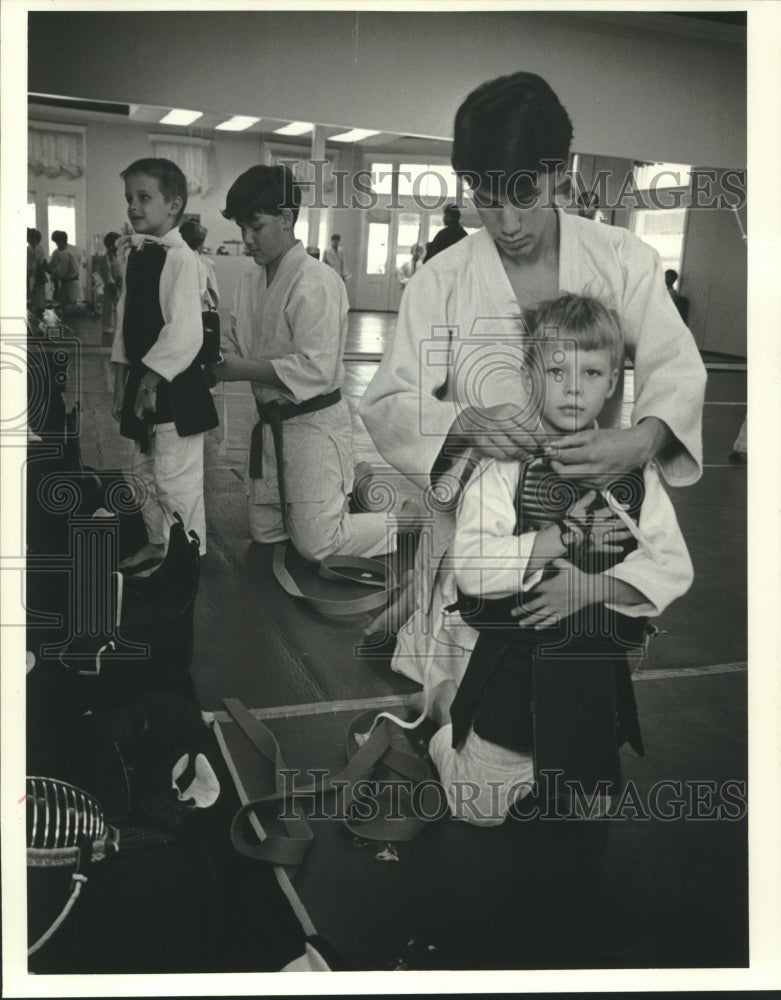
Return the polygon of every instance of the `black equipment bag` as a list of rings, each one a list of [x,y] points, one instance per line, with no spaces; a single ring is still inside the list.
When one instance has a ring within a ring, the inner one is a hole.
[[[258,865],[236,854],[227,834],[240,803],[213,731],[204,726],[197,707],[175,696],[147,693],[119,708],[62,718],[53,726],[40,716],[28,734],[28,767],[78,782],[102,802],[106,817],[118,832],[118,851],[87,868],[88,881],[75,907],[53,937],[29,959],[30,972],[42,974],[124,974],[276,972],[303,954],[310,939],[284,894],[271,865]],[[205,808],[187,809],[171,790],[171,764],[182,752],[203,754],[212,766],[220,787],[216,802]],[[28,869],[28,934],[35,941],[60,910],[68,892],[69,870],[33,868]],[[314,945],[332,969],[340,969],[340,959],[320,940]]]
[[[73,673],[80,702],[87,708],[122,704],[142,691],[174,692],[193,700],[195,696],[189,669],[193,652],[193,619],[200,574],[199,542],[194,533],[186,534],[180,518],[170,529],[168,552],[162,564],[148,577],[126,577],[97,581],[95,585],[106,588],[116,585],[122,596],[116,626],[111,635],[87,636],[72,642],[60,655],[59,660]]]
[[[202,365],[217,363],[220,359],[220,341],[221,337],[219,313],[215,310],[210,310],[202,313],[203,327],[203,344],[196,358],[197,362]]]
[[[31,773],[51,776],[33,781],[36,787],[63,780],[73,787],[72,814],[80,812],[83,791],[94,799],[111,829],[112,849],[81,870],[86,879],[80,899],[67,919],[29,960],[32,972],[153,972],[208,971],[214,963],[220,931],[219,910],[220,888],[213,862],[199,833],[201,815],[215,808],[220,796],[214,781],[211,797],[198,803],[189,796],[189,776],[174,778],[196,758],[212,761],[220,755],[196,705],[172,695],[147,693],[121,707],[48,721],[38,716],[28,728],[27,766]],[[32,852],[42,857],[28,860],[28,921],[29,941],[37,940],[67,896],[67,871],[54,871],[47,862],[45,849]],[[90,823],[87,839],[95,837]]]

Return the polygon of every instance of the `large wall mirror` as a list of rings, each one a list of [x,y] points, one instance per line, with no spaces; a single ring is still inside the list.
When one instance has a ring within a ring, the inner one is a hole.
[[[441,226],[444,206],[457,203],[468,233],[480,227],[480,220],[450,167],[448,140],[277,119],[190,112],[191,121],[167,107],[78,100],[30,94],[27,223],[42,232],[46,247],[54,229],[64,229],[83,253],[84,297],[93,293],[93,264],[106,232],[126,228],[119,172],[140,155],[168,155],[184,167],[190,189],[188,211],[208,228],[207,249],[215,257],[227,306],[238,269],[247,266],[237,228],[220,215],[228,186],[240,172],[255,163],[289,162],[303,185],[303,200],[296,233],[307,248],[322,255],[334,234],[339,234],[346,263],[348,291],[352,309],[396,312],[403,287],[398,276],[417,245],[424,248]],[[675,288],[683,303],[685,317],[702,349],[742,357],[746,352],[745,297],[745,172],[738,168],[573,153],[560,194],[561,206],[602,224],[625,227],[659,250],[665,269],[677,272]]]

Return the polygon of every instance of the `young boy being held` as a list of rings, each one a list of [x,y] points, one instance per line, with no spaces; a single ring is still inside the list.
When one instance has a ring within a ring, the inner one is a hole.
[[[147,491],[143,512],[149,543],[121,566],[136,572],[163,560],[174,512],[180,514],[186,529],[198,534],[201,555],[205,553],[206,532],[203,487],[203,433],[217,426],[218,419],[203,371],[195,360],[203,341],[198,265],[195,256],[176,229],[188,201],[185,175],[172,161],[152,157],[133,162],[123,173],[128,216],[136,235],[119,239],[118,251],[126,256],[124,284],[117,308],[117,319],[111,359],[115,366],[114,416],[120,423],[120,434],[136,442],[131,470]]]
[[[238,223],[244,244],[258,267],[238,278],[231,316],[231,327],[223,341],[224,361],[209,368],[219,381],[250,381],[260,419],[251,437],[249,469],[249,529],[254,541],[272,543],[289,538],[300,554],[316,563],[330,555],[372,557],[389,550],[388,519],[385,513],[349,513],[348,496],[353,484],[353,453],[350,411],[340,392],[345,372],[342,358],[347,334],[348,301],[343,280],[330,268],[309,256],[294,233],[300,201],[299,188],[287,166],[255,166],[238,177],[228,192],[224,216]]]
[[[693,578],[691,561],[654,461],[597,489],[557,476],[544,454],[518,462],[481,458],[464,491],[457,516],[454,557],[461,616],[480,632],[461,681],[445,680],[430,693],[431,714],[441,727],[429,744],[454,817],[479,825],[494,825],[504,821],[512,804],[529,791],[536,772],[532,749],[541,719],[534,717],[535,673],[563,664],[578,667],[574,677],[600,687],[611,706],[607,726],[617,724],[617,733],[596,734],[602,747],[615,739],[615,760],[606,759],[612,783],[618,770],[617,746],[626,741],[643,753],[631,681],[630,659],[643,647],[648,616],[656,616],[689,588]],[[540,428],[551,440],[544,453],[555,456],[555,437],[594,427],[605,402],[614,393],[624,344],[618,316],[595,299],[566,294],[541,305],[526,317],[530,340],[523,377],[540,405]],[[587,708],[574,708],[583,714],[571,728],[588,731]],[[583,746],[583,760],[593,759],[593,747]]]

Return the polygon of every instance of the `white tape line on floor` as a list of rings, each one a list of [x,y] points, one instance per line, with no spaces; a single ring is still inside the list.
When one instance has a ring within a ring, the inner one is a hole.
[[[708,676],[717,674],[743,672],[747,671],[747,662],[737,662],[722,664],[654,670],[637,670],[633,676],[633,681],[668,679],[697,676]]]

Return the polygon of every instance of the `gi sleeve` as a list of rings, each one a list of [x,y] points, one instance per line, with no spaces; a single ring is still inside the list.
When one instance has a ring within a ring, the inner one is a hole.
[[[702,474],[702,413],[706,380],[706,372],[692,335],[681,319],[666,289],[661,259],[656,251],[628,233],[621,250],[621,259],[624,270],[624,318],[627,328],[627,348],[635,367],[635,402],[631,423],[636,424],[645,417],[657,417],[669,427],[676,439],[656,457],[663,475],[671,485],[682,486],[696,482]]]
[[[228,327],[223,326],[221,333],[221,350],[225,353],[230,353],[245,356],[240,347],[239,328],[241,312],[242,288],[242,282],[240,277],[235,284],[233,298],[230,311]]]
[[[347,316],[347,302],[343,284],[332,270],[317,276],[328,280],[315,282],[307,278],[302,278],[285,306],[285,317],[293,339],[294,351],[288,354],[270,361],[277,375],[292,395],[294,402],[299,403],[316,396],[338,383],[344,339],[342,328]]]
[[[519,463],[483,459],[470,478],[462,495],[457,515],[453,554],[453,566],[458,585],[465,594],[490,598],[502,597],[528,590],[538,582],[543,566],[533,566],[530,561],[537,532],[528,532],[518,536],[514,534],[516,520],[515,497],[520,471]]]
[[[416,273],[405,289],[394,334],[380,365],[359,406],[359,413],[379,452],[390,465],[424,489],[429,483],[429,474],[457,415],[455,403],[441,398],[447,387],[449,364],[445,359],[451,351],[452,332],[443,324],[448,313],[447,297],[438,271],[423,267]]]
[[[159,297],[164,324],[155,343],[142,359],[144,364],[169,382],[188,368],[198,354],[203,342],[203,330],[199,286],[199,271],[194,252],[187,247],[169,247],[160,278]]]
[[[644,470],[645,497],[641,508],[638,526],[656,558],[652,557],[641,545],[604,574],[631,585],[647,598],[646,603],[632,606],[607,603],[608,607],[630,617],[648,616],[655,617],[662,613],[670,603],[687,592],[694,578],[692,563],[671,502],[663,486],[654,463],[649,463]]]

